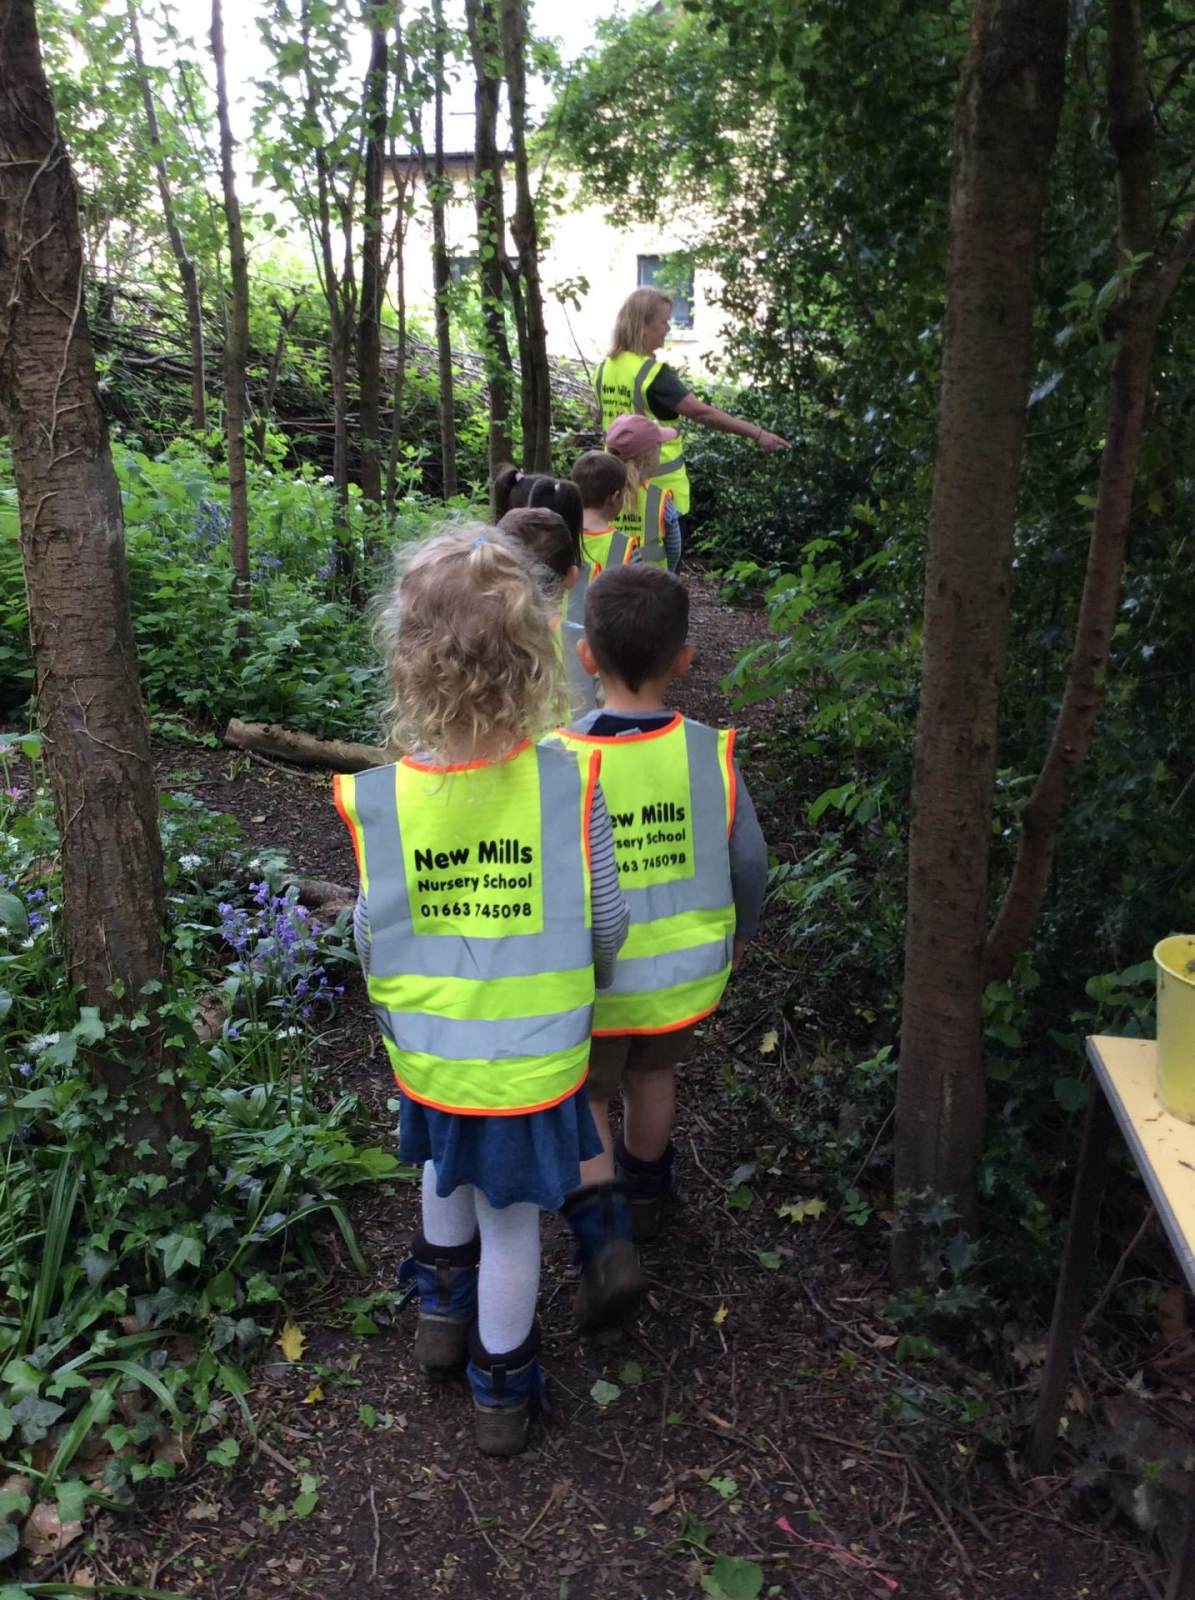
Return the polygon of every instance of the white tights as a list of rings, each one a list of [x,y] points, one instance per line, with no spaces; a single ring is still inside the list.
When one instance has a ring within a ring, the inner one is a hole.
[[[532,1327],[538,1293],[540,1266],[539,1208],[530,1203],[518,1203],[495,1209],[484,1195],[472,1185],[461,1185],[446,1196],[437,1195],[434,1163],[427,1161],[422,1174],[422,1227],[427,1243],[447,1247],[465,1244],[479,1231],[481,1248],[478,1290],[478,1314],[480,1342],[491,1356],[513,1351],[527,1339]]]

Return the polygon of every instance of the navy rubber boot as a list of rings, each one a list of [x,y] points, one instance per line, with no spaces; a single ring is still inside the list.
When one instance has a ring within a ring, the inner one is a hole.
[[[622,1322],[636,1310],[648,1288],[631,1237],[631,1218],[620,1185],[608,1182],[577,1189],[565,1198],[562,1213],[577,1241],[582,1273],[573,1305],[578,1324],[583,1331],[592,1331]]]
[[[465,1362],[469,1329],[475,1319],[480,1241],[478,1235],[464,1245],[450,1247],[431,1245],[420,1231],[413,1238],[410,1256],[400,1265],[398,1279],[419,1302],[419,1314],[413,1346],[414,1357],[429,1373],[456,1370]]]
[[[653,1241],[659,1234],[664,1206],[675,1199],[672,1177],[674,1147],[670,1142],[663,1156],[654,1161],[645,1161],[630,1155],[620,1135],[615,1146],[615,1166],[617,1178],[625,1194],[630,1217],[631,1234],[637,1243]]]
[[[540,1342],[539,1324],[534,1324],[527,1339],[516,1350],[495,1355],[483,1348],[476,1324],[469,1331],[467,1375],[473,1399],[476,1444],[482,1453],[495,1456],[513,1456],[525,1449],[532,1411],[544,1405],[545,1383],[537,1358]]]

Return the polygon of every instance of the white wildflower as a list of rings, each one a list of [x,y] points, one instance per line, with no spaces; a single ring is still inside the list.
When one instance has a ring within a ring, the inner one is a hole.
[[[35,1056],[59,1042],[60,1033],[56,1031],[51,1033],[34,1035],[26,1044],[26,1049],[29,1055]]]
[[[202,859],[199,855],[192,853],[187,853],[179,856],[179,865],[184,871],[191,872],[197,871],[202,865]]]

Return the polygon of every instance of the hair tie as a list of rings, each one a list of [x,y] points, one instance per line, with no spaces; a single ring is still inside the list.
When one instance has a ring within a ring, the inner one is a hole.
[[[524,477],[524,472],[521,470],[516,470],[516,477],[514,481],[516,483],[521,482]]]
[[[482,534],[475,538],[470,547],[472,550],[488,543],[486,535]]]

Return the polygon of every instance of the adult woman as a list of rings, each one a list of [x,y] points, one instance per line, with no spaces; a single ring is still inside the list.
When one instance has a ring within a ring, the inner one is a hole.
[[[610,352],[597,368],[594,381],[605,430],[617,416],[633,412],[667,424],[682,417],[717,430],[753,439],[765,453],[791,448],[787,440],[757,424],[732,415],[697,398],[675,369],[655,357],[668,335],[673,300],[658,289],[647,287],[634,290],[621,307],[615,324]],[[654,479],[672,491],[677,510],[683,515],[689,511],[690,489],[684,462],[683,442],[678,438],[661,445],[661,467]]]

